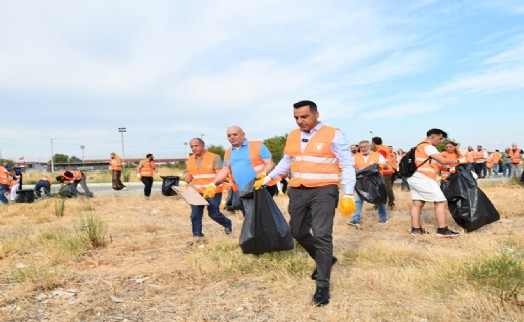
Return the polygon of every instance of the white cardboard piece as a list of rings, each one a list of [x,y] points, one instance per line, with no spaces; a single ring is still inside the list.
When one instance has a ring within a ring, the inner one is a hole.
[[[178,186],[172,186],[172,189],[176,191],[178,195],[182,197],[187,204],[197,206],[201,205],[205,206],[209,205],[207,201],[193,188],[189,186],[186,190]]]

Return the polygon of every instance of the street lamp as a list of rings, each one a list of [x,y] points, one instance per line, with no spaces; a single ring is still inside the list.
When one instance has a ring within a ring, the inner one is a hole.
[[[51,173],[55,172],[54,171],[54,158],[53,145],[53,141],[57,138],[52,138],[50,139],[51,153]]]
[[[84,157],[84,151],[85,147],[86,146],[82,145],[80,147],[82,151],[82,163],[84,166],[85,162]]]
[[[188,154],[187,150],[188,146],[188,142],[184,142],[183,144],[185,147],[185,158],[188,159]]]
[[[125,157],[124,140],[124,133],[126,132],[126,128],[125,127],[122,127],[118,128],[118,130],[121,134],[122,151],[122,156],[123,162],[125,165]]]

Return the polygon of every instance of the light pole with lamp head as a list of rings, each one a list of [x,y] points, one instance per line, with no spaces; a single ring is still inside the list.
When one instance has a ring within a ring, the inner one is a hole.
[[[85,164],[84,153],[85,146],[83,145],[80,146],[80,147],[82,151],[82,162],[83,166]]]
[[[53,145],[53,141],[57,138],[52,138],[50,139],[51,153],[51,173],[54,173],[54,158]]]
[[[122,127],[118,128],[118,130],[121,134],[122,151],[122,156],[123,162],[125,165],[125,157],[124,140],[124,133],[126,132],[126,128],[125,127]]]

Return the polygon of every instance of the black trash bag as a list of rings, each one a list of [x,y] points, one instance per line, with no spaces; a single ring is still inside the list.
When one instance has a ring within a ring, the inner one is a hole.
[[[179,176],[163,176],[162,178],[163,180],[161,192],[163,196],[173,196],[177,194],[176,191],[171,188],[173,186],[178,186],[179,184]]]
[[[294,248],[294,242],[289,226],[275,202],[265,187],[255,191],[251,181],[252,199],[241,199],[244,207],[245,216],[240,236],[239,243],[244,254],[258,254],[268,252],[290,250]]]
[[[70,184],[65,184],[59,189],[58,194],[60,197],[64,197],[69,198],[75,197],[78,195],[80,195],[80,193],[75,187]]]
[[[453,218],[458,225],[462,227],[468,232],[474,231],[486,225],[494,222],[500,219],[500,215],[489,199],[477,185],[477,183],[473,176],[471,171],[472,165],[465,166],[461,165],[456,167],[457,171],[455,174],[451,174],[448,178],[441,183],[441,188],[448,202],[448,208]]]
[[[15,202],[18,203],[33,203],[35,199],[34,189],[18,189],[16,193],[17,195],[15,199]]]
[[[228,195],[226,201],[225,207],[224,209],[230,212],[233,212],[239,210],[243,210],[242,204],[239,196],[239,192],[237,191],[233,191],[233,189],[229,190]]]
[[[356,172],[356,176],[357,180],[356,182],[355,189],[359,196],[364,200],[370,203],[375,204],[382,204],[386,203],[387,199],[387,194],[383,177],[380,173],[380,166],[377,164],[373,164]]]

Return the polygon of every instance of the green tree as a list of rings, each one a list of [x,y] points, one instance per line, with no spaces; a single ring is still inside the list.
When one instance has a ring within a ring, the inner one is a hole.
[[[0,165],[4,164],[3,163],[3,162],[7,162],[7,164],[9,167],[13,167],[14,165],[14,161],[9,159],[0,159]]]
[[[83,163],[81,159],[75,156],[72,156],[70,159],[70,163],[73,164],[81,164]]]
[[[224,147],[223,147],[220,145],[209,145],[207,149],[210,152],[217,154],[222,158],[224,157],[225,151]]]
[[[275,163],[279,162],[282,157],[284,149],[287,139],[287,133],[286,135],[280,136],[275,136],[267,139],[263,142],[271,152],[273,160],[275,161]]]
[[[69,157],[68,155],[56,153],[55,155],[54,153],[53,159],[54,163],[68,163],[69,159]],[[48,162],[51,163],[51,161]]]

